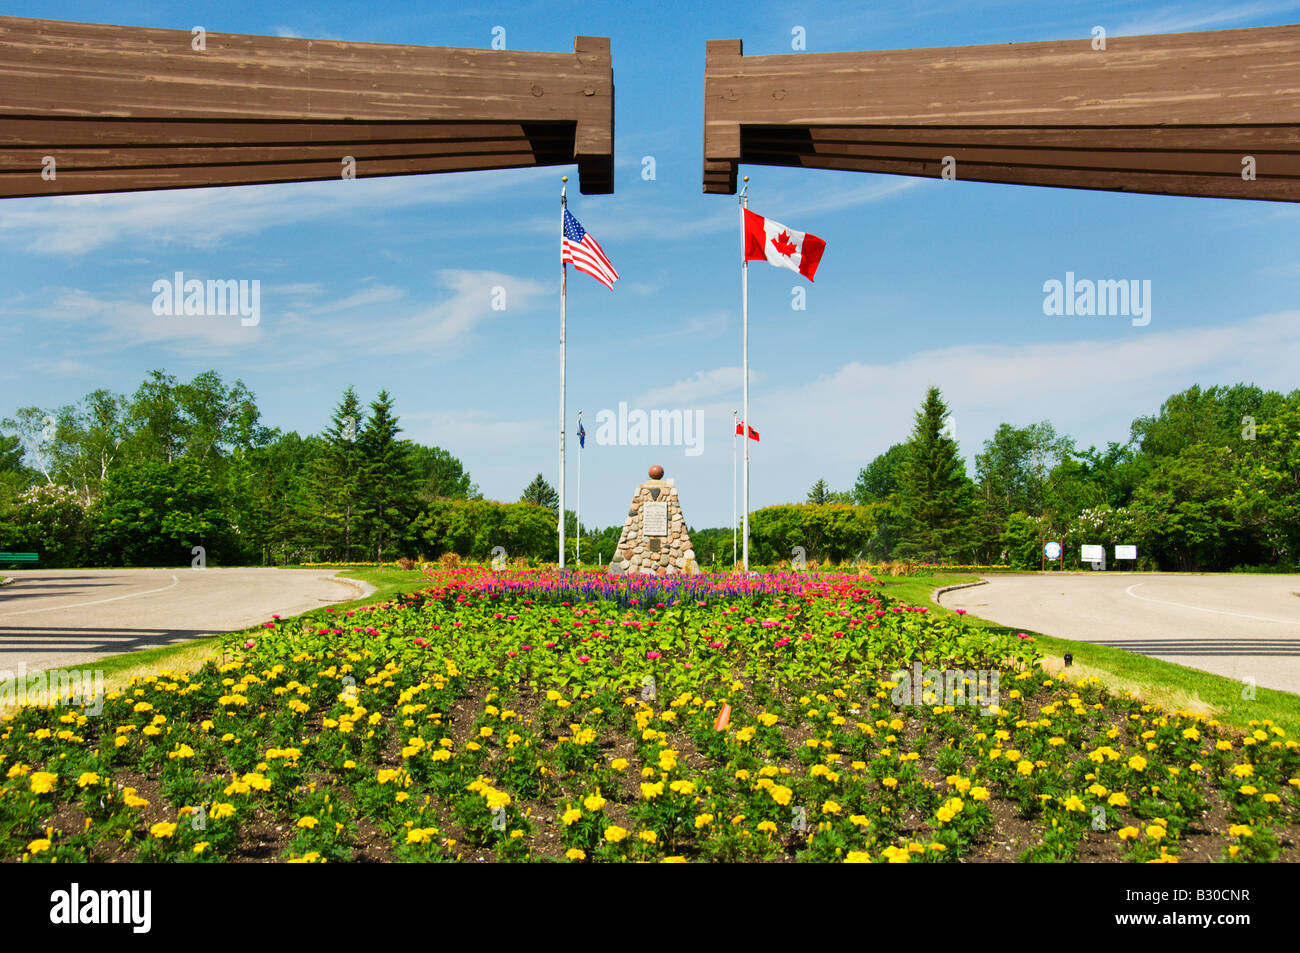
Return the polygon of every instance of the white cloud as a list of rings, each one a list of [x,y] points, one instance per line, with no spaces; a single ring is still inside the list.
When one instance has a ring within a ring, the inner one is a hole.
[[[549,169],[521,169],[424,176],[406,176],[331,182],[320,182],[6,200],[0,207],[0,242],[38,253],[55,255],[80,254],[119,242],[131,242],[133,248],[167,246],[213,248],[275,227],[320,220],[334,220],[380,209],[454,204],[513,189],[542,176],[555,174]]]

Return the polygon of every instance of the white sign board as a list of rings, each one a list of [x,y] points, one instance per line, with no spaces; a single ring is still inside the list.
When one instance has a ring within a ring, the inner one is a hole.
[[[1062,552],[1062,548],[1060,543],[1056,541],[1048,541],[1044,547],[1044,554],[1046,559],[1051,560],[1056,560],[1061,558]]]
[[[666,501],[659,502],[644,502],[642,508],[643,521],[642,532],[644,536],[668,536],[668,518]]]
[[[1100,545],[1083,545],[1081,548],[1081,558],[1083,562],[1100,562],[1104,561],[1104,546]]]
[[[1136,560],[1137,556],[1137,547],[1134,545],[1115,545],[1115,560]]]

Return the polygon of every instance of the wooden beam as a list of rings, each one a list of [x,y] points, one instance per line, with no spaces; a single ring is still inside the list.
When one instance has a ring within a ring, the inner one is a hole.
[[[339,178],[345,154],[358,158],[357,177],[482,168],[577,164],[583,193],[607,193],[613,190],[613,86],[609,39],[578,36],[571,54],[441,48],[207,33],[205,50],[193,50],[191,32],[0,17],[0,197]],[[57,175],[51,180],[40,177],[45,155],[54,156]],[[25,173],[36,181],[17,184]]]
[[[1090,40],[914,50],[745,57],[739,40],[709,42],[706,53],[703,191],[734,194],[739,163],[838,169],[939,177],[949,156],[957,179],[1064,187],[1290,201],[1300,201],[1300,25],[1173,35],[1107,38],[1107,50],[1094,50]],[[1253,178],[1242,178],[1246,156],[1253,157]]]

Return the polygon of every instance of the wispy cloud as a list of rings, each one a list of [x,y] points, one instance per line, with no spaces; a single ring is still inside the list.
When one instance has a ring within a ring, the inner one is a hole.
[[[45,255],[82,254],[117,243],[131,242],[134,248],[164,247],[217,248],[237,239],[288,225],[327,220],[339,220],[362,213],[424,205],[453,205],[493,195],[553,172],[546,168],[426,176],[410,176],[325,182],[7,200],[0,208],[0,243]]]
[[[1278,3],[1259,2],[1231,5],[1167,6],[1143,11],[1132,19],[1122,22],[1114,29],[1109,31],[1111,35],[1141,35],[1184,32],[1213,28],[1220,28],[1300,10],[1300,5],[1293,2]]]

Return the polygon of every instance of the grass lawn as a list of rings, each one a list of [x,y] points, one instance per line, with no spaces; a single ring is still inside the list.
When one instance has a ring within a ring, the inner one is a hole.
[[[1047,657],[1044,664],[1052,671],[1062,669],[1064,652],[1073,653],[1072,672],[1077,676],[1094,675],[1116,693],[1131,691],[1144,700],[1167,709],[1195,711],[1212,715],[1225,724],[1245,730],[1252,720],[1271,719],[1291,734],[1300,733],[1300,695],[1257,686],[1253,701],[1242,698],[1243,684],[1235,680],[1112,647],[1049,636],[1021,628],[1007,627],[966,614],[966,623],[998,632],[1025,632],[1033,636]],[[881,579],[885,593],[917,605],[928,605],[933,612],[954,616],[951,610],[935,604],[931,596],[938,588],[977,581],[979,577],[973,574],[948,574]]]

